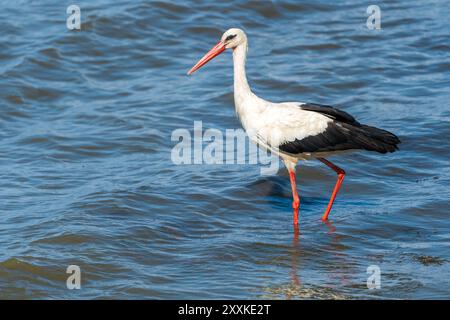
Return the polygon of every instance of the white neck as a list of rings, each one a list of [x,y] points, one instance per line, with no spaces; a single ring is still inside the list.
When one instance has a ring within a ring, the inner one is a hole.
[[[243,101],[253,95],[247,81],[245,67],[246,58],[247,50],[247,42],[244,42],[236,47],[233,51],[234,71],[234,93],[235,103],[237,107],[242,104]]]

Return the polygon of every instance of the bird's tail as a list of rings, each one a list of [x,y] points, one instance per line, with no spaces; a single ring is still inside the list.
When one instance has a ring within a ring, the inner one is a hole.
[[[370,126],[366,125],[361,125],[360,130],[360,134],[356,134],[353,138],[365,149],[371,151],[376,151],[382,153],[393,152],[398,150],[398,144],[401,143],[400,139],[392,133],[385,130]]]

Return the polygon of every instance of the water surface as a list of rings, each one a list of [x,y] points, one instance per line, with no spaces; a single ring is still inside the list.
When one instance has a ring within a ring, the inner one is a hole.
[[[450,34],[447,21],[450,8],[447,1],[381,1],[382,30],[369,30],[366,26],[366,6],[358,1],[309,2],[293,1],[191,1],[164,2],[160,1],[77,1],[82,13],[82,31],[69,31],[66,27],[66,9],[70,1],[1,1],[0,68],[0,176],[0,297],[25,299],[84,298],[166,299],[193,298],[335,298],[450,299],[449,140]],[[179,128],[193,129],[193,122],[203,120],[203,127],[223,130],[241,127],[235,115],[232,90],[232,65],[230,53],[224,54],[190,78],[184,73],[231,27],[242,27],[249,36],[248,78],[255,93],[272,101],[304,101],[336,105],[362,121],[394,132],[402,139],[401,151],[393,154],[356,153],[330,159],[348,172],[327,225],[320,221],[335,181],[335,174],[318,162],[301,163],[297,172],[301,200],[300,235],[293,233],[289,178],[285,169],[272,176],[261,176],[259,165],[174,165],[171,161],[172,131]],[[66,289],[66,267],[77,264],[82,270],[82,289]],[[367,290],[367,269],[372,264],[381,268],[381,290]]]

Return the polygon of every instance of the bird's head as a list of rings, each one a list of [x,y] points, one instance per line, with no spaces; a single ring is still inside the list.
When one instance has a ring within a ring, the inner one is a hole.
[[[200,68],[215,57],[222,53],[227,49],[234,49],[240,45],[244,45],[247,41],[247,38],[243,30],[236,28],[231,28],[226,31],[222,36],[220,41],[207,53],[188,71],[188,76]]]
[[[243,30],[236,28],[233,28],[229,29],[223,34],[221,38],[221,42],[224,44],[226,49],[233,49],[240,45],[246,43],[247,39],[246,35]]]

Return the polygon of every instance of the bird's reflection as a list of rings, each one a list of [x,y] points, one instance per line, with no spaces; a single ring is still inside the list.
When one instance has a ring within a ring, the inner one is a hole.
[[[298,274],[298,268],[299,258],[302,253],[300,243],[300,229],[298,225],[296,227],[294,224],[293,229],[292,251],[291,260],[291,269],[290,273],[291,279],[291,284],[293,288],[297,291],[301,288],[301,280]],[[328,227],[326,234],[329,235],[335,235],[336,228],[329,220],[325,221],[319,220],[324,223],[324,225]],[[331,245],[335,247],[339,245],[337,242],[338,238],[334,236],[332,240]],[[292,213],[295,214],[295,208]],[[290,298],[289,294],[287,298]]]
[[[294,229],[292,245],[291,269],[291,273],[292,285],[296,287],[300,287],[301,285],[300,279],[298,276],[298,263],[300,252],[299,238],[300,232],[298,225],[294,225]]]
[[[321,220],[328,228],[327,234],[331,235],[331,234],[335,233],[336,229],[336,227],[328,220],[324,220],[326,221]]]

